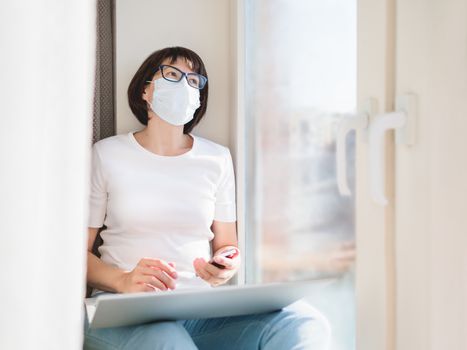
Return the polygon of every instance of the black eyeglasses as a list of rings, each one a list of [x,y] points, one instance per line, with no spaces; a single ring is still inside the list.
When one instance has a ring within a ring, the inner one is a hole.
[[[179,82],[184,77],[186,77],[187,83],[192,87],[198,89],[203,89],[207,82],[207,78],[201,74],[195,73],[186,73],[175,67],[170,65],[160,65],[157,70],[161,69],[162,77],[171,82]],[[151,80],[146,82],[152,82]]]

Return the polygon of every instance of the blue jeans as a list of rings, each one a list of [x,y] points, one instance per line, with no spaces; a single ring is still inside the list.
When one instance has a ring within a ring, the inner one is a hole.
[[[251,315],[202,319],[170,321],[159,321],[140,325],[93,329],[88,328],[87,318],[85,315],[84,336],[84,349],[93,350],[155,350],[178,349],[182,350],[201,349],[243,350],[256,349],[285,350],[323,350],[328,348],[330,341],[330,327],[328,321],[320,312],[304,301],[300,300],[279,311]]]

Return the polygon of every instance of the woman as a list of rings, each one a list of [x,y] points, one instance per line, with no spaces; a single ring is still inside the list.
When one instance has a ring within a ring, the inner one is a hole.
[[[208,95],[207,73],[200,57],[188,48],[170,47],[155,52],[146,59],[133,77],[128,90],[128,97],[131,110],[140,122],[146,126],[142,131],[116,135],[96,142],[93,147],[93,156],[90,200],[87,283],[93,288],[92,297],[102,293],[125,293],[147,291],[166,291],[184,288],[211,288],[225,283],[235,275],[241,263],[241,254],[237,246],[234,170],[229,148],[190,133],[206,112]],[[306,303],[296,303],[282,311],[244,316],[152,323],[134,326],[100,329],[88,329],[87,319],[85,325],[85,349],[224,349],[325,349],[329,336],[329,328],[326,320],[314,309]],[[101,233],[104,243],[99,249],[100,259],[90,252],[98,230],[104,223],[107,228]],[[236,251],[231,257],[219,256],[230,248]]]

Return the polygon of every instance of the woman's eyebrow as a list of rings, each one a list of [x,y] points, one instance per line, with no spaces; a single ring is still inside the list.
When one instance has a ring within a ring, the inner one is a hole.
[[[173,65],[178,60],[183,60],[185,62],[189,69],[189,71],[184,72],[187,73],[193,73],[200,74],[194,70],[194,63],[185,58],[184,58],[181,57],[176,60],[172,61],[170,61],[170,65]],[[180,67],[179,69],[181,70]]]

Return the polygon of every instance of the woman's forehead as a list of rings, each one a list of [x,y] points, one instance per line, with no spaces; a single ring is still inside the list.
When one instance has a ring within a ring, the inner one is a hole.
[[[174,61],[172,61],[170,57],[165,59],[164,59],[162,63],[163,64],[171,65],[181,69],[182,71],[187,72],[194,72],[193,69],[193,63],[187,59],[183,57],[179,57]]]

